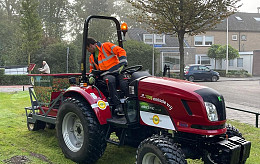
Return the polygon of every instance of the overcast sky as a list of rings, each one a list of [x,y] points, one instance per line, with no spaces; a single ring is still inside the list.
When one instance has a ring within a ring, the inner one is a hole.
[[[243,4],[239,9],[240,12],[255,13],[259,12],[257,11],[257,7],[260,7],[260,0],[241,0],[240,4],[241,3]]]

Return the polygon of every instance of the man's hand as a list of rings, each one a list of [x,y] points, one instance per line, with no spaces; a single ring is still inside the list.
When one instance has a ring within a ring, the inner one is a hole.
[[[95,79],[92,75],[89,79],[89,84],[92,85],[95,83]]]

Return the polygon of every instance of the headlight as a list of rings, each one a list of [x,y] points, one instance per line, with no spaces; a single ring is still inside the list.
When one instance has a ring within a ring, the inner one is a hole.
[[[208,119],[211,121],[218,121],[218,116],[217,111],[215,105],[209,102],[205,102],[205,105],[207,113]]]

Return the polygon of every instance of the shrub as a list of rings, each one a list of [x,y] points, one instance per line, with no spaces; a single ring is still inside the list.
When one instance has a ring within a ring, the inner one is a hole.
[[[5,69],[0,69],[0,85],[28,85],[29,83],[29,77],[26,75],[5,75],[4,72]]]
[[[243,69],[241,70],[231,70],[227,73],[227,77],[251,77],[252,75],[248,73],[249,72]]]

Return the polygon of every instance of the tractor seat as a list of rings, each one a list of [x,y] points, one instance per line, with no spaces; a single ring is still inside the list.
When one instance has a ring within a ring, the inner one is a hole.
[[[148,71],[137,71],[139,72],[134,72],[132,75],[130,80],[131,82],[141,77],[144,77],[151,76],[151,73],[150,75]]]

